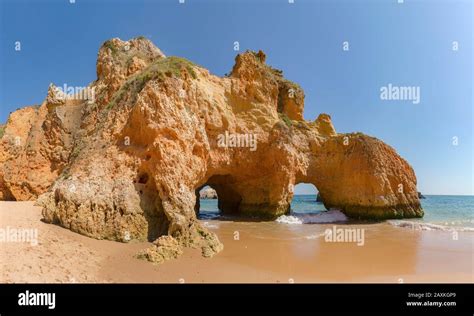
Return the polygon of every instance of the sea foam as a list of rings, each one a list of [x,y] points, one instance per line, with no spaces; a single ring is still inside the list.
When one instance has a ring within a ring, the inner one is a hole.
[[[295,216],[289,215],[290,216],[284,215],[282,215],[276,219],[276,222],[288,224],[303,224],[303,223],[300,219]]]
[[[203,226],[210,229],[218,229],[219,227],[220,226],[216,224],[212,224],[206,221],[207,222],[203,222]]]
[[[323,223],[327,223],[340,222],[347,221],[347,216],[338,210],[329,210],[331,211],[326,211],[315,214],[304,214],[282,215],[275,220],[280,223],[291,224],[300,224]]]
[[[388,220],[387,222],[396,227],[408,228],[416,230],[422,230],[431,231],[435,230],[444,231],[457,231],[470,232],[474,232],[474,228],[470,227],[463,227],[449,226],[431,223],[421,222],[417,222],[405,220]]]

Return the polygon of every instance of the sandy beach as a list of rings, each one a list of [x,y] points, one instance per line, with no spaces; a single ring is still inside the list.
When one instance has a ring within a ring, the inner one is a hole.
[[[1,283],[76,283],[116,282],[123,283],[153,283],[157,282],[176,283],[264,282],[268,283],[373,282],[393,283],[436,282],[473,282],[473,232],[459,232],[458,238],[453,238],[453,232],[412,230],[408,228],[395,227],[387,223],[335,225],[339,227],[363,229],[365,238],[363,246],[353,242],[327,242],[323,234],[326,229],[332,229],[335,224],[292,225],[273,222],[244,222],[217,220],[201,221],[210,229],[215,232],[224,244],[225,250],[210,259],[203,258],[199,250],[187,249],[182,257],[158,265],[134,258],[138,251],[149,246],[146,242],[132,242],[127,244],[110,241],[91,239],[55,225],[47,224],[41,221],[41,209],[32,202],[0,202],[0,229],[38,229],[38,243],[5,241],[0,244]]]

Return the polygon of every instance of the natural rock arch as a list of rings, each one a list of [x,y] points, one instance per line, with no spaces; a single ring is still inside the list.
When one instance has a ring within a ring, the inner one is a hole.
[[[217,194],[218,206],[219,211],[224,214],[238,214],[240,209],[240,205],[242,201],[242,197],[237,189],[232,176],[230,175],[214,175],[208,179],[204,185],[202,185],[196,189],[196,206],[195,210],[199,208],[199,192],[203,187],[208,186],[215,190]]]
[[[323,113],[314,121],[303,120],[304,92],[298,85],[285,79],[281,72],[266,65],[264,52],[247,52],[238,55],[231,73],[226,77],[216,77],[204,69],[182,58],[166,56],[147,39],[138,38],[129,41],[109,40],[100,48],[97,63],[97,79],[88,87],[96,90],[95,102],[59,102],[54,87],[50,86],[46,100],[38,108],[25,108],[11,115],[0,144],[0,197],[21,200],[33,199],[43,192],[38,201],[43,207],[44,220],[92,237],[124,241],[132,239],[146,240],[157,237],[152,248],[142,254],[147,259],[160,262],[180,254],[183,247],[201,247],[204,256],[211,256],[223,248],[217,237],[200,225],[195,213],[196,189],[208,183],[218,191],[221,209],[225,212],[237,211],[241,215],[272,219],[289,211],[295,183],[304,182],[314,183],[323,195],[326,207],[337,207],[351,217],[372,219],[422,216],[413,168],[391,148],[376,138],[360,134],[337,134],[329,115]],[[223,133],[252,136],[257,140],[256,147],[220,146],[216,141]],[[58,116],[57,107],[80,118],[70,121]],[[12,146],[12,139],[20,133],[25,141],[21,146]]]
[[[295,183],[294,190],[294,195],[292,201],[293,203],[294,196],[297,195],[315,195],[314,202],[316,202],[316,197],[319,195],[319,191],[317,187],[313,183],[305,182],[298,182],[300,183]],[[297,191],[302,189],[303,188],[304,193],[298,193]]]

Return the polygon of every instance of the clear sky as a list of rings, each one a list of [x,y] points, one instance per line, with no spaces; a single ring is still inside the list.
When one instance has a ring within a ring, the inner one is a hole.
[[[473,1],[405,0],[402,5],[395,0],[346,1],[328,0],[294,0],[293,5],[286,0],[239,1],[235,0],[188,0],[144,1],[76,0],[72,5],[69,0],[48,1],[0,0],[0,122],[5,122],[10,112],[25,105],[40,104],[45,97],[50,81],[58,85],[85,86],[96,78],[95,65],[98,48],[105,40],[115,37],[126,39],[141,35],[148,37],[167,55],[183,56],[207,68],[214,74],[221,75],[230,71],[235,58],[234,42],[239,41],[241,51],[263,49],[267,55],[267,63],[283,70],[286,77],[300,84],[306,92],[305,119],[314,120],[319,113],[329,113],[338,132],[359,131],[379,138],[393,147],[415,168],[419,190],[426,194],[473,194]],[[380,89],[390,83],[395,86],[412,86],[420,88],[421,102],[380,100]],[[297,193],[313,192],[304,186],[298,188]],[[21,42],[21,51],[15,51],[15,41]],[[349,51],[342,50],[345,40],[349,45]],[[458,42],[458,50],[453,50],[453,42]],[[453,137],[457,137],[458,145],[453,145]]]

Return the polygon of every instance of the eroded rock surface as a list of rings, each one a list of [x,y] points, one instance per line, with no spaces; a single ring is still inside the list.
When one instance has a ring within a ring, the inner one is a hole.
[[[338,135],[328,114],[322,114],[314,121],[303,120],[304,92],[298,85],[283,78],[282,72],[266,65],[264,52],[246,52],[238,56],[229,77],[219,77],[183,58],[167,57],[147,39],[138,38],[128,41],[113,39],[103,44],[99,51],[97,63],[97,79],[87,87],[96,91],[94,100],[63,100],[51,85],[44,103],[39,106],[25,108],[12,113],[4,129],[0,145],[0,198],[6,200],[38,199],[43,208],[44,220],[88,236],[127,242],[132,239],[156,241],[154,246],[139,255],[156,263],[179,256],[183,247],[200,247],[204,255],[209,257],[223,248],[216,236],[200,225],[196,218],[197,191],[207,185],[217,190],[219,209],[224,213],[273,219],[289,211],[294,185],[302,182],[315,184],[327,208],[339,208],[349,217],[374,219],[387,218],[420,217],[423,213],[419,203],[414,170],[392,148],[377,139],[360,133]]]
[[[210,188],[208,188],[201,190],[199,193],[199,198],[202,199],[216,199],[218,198],[217,193],[214,189]]]

